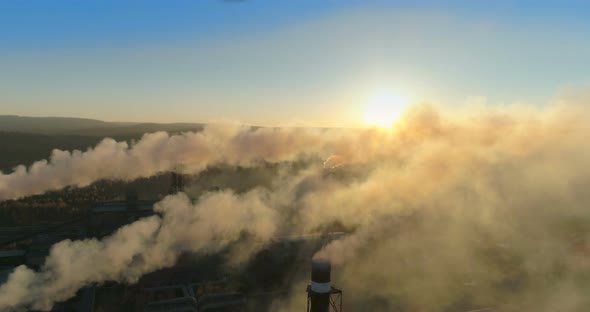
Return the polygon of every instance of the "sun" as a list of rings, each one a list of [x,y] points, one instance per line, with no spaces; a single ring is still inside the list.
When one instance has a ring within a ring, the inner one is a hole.
[[[373,95],[368,102],[364,114],[364,119],[365,123],[372,126],[389,127],[400,118],[405,108],[408,104],[408,100],[403,96],[390,92],[380,92]]]

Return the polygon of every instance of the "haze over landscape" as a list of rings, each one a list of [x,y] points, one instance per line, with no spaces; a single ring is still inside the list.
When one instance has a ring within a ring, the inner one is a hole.
[[[342,296],[346,311],[586,311],[590,309],[590,139],[590,62],[590,23],[583,12],[590,8],[583,2],[470,2],[310,1],[166,1],[119,2],[109,1],[0,2],[0,150],[0,311],[340,311],[338,306],[321,305],[318,298]],[[316,271],[309,272],[312,263],[331,263],[331,280],[318,283]]]

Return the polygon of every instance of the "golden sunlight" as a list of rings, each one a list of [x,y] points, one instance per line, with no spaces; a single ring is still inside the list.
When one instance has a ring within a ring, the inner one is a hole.
[[[405,108],[408,104],[408,100],[406,98],[394,93],[386,92],[379,92],[372,96],[369,100],[365,109],[364,118],[365,123],[372,126],[389,127],[400,118]]]

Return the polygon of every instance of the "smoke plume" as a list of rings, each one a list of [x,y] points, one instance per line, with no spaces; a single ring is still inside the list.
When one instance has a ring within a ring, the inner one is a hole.
[[[490,308],[494,311],[582,311],[590,309],[586,291],[590,286],[590,195],[587,191],[590,187],[590,129],[584,120],[588,115],[584,107],[552,107],[546,111],[486,112],[471,118],[447,117],[436,111],[422,110],[407,118],[399,128],[395,140],[388,142],[387,155],[366,180],[344,186],[325,187],[304,197],[301,211],[308,229],[336,221],[357,229],[351,236],[331,243],[318,253],[318,257],[329,258],[336,266],[337,282],[346,292],[348,310],[395,311],[463,311]]]
[[[155,216],[142,219],[121,228],[112,235],[102,240],[93,239],[78,241],[65,240],[54,245],[41,270],[37,273],[24,266],[17,267],[5,284],[0,287],[0,311],[25,309],[48,310],[57,302],[73,297],[77,290],[89,284],[107,281],[135,282],[143,275],[161,268],[172,266],[182,252],[215,252],[219,248],[239,239],[241,235],[247,234],[254,240],[267,241],[276,230],[275,214],[273,210],[260,201],[261,191],[256,190],[240,196],[227,192],[206,195],[197,205],[193,205],[185,194],[169,196],[155,206],[155,210],[161,213],[161,217]]]
[[[132,147],[107,139],[88,152],[55,152],[49,162],[38,162],[25,171],[24,166],[0,178],[0,197],[11,198],[72,185],[85,185],[100,178],[132,179],[179,167],[193,173],[217,164],[256,166],[261,162],[289,162],[306,155],[323,156],[338,155],[338,165],[323,167],[321,161],[294,174],[278,174],[272,186],[237,195],[228,191],[206,194],[193,205],[185,195],[169,196],[155,206],[162,215],[142,219],[124,227],[104,240],[64,241],[55,245],[39,273],[21,265],[0,288],[0,310],[35,308],[47,311],[55,302],[69,298],[84,285],[112,280],[131,283],[147,272],[173,265],[181,252],[213,252],[238,241],[245,233],[263,245],[278,234],[316,232],[336,224],[349,230],[351,234],[326,246],[317,253],[335,263],[333,282],[345,289],[347,310],[397,311],[465,311],[490,307],[498,311],[584,311],[590,309],[586,293],[590,286],[590,155],[588,111],[583,103],[565,103],[545,108],[510,108],[451,114],[426,106],[413,108],[391,129],[340,130],[264,129],[253,130],[236,127],[211,127],[202,132],[172,136],[162,133],[147,135]],[[304,299],[298,287],[280,311],[295,311]]]
[[[54,150],[48,160],[37,161],[27,168],[23,165],[16,167],[12,173],[6,174],[0,173],[0,200],[11,199],[38,194],[71,186],[83,187],[101,179],[113,179],[129,181],[142,177],[148,177],[159,173],[173,171],[194,174],[217,164],[233,165],[245,167],[257,165],[260,161],[271,162],[290,161],[306,155],[314,155],[324,157],[327,150],[338,149],[338,145],[343,145],[339,132],[308,129],[288,128],[263,128],[253,129],[248,127],[226,124],[209,126],[200,132],[188,132],[172,136],[164,132],[146,134],[136,143],[131,145],[108,138],[99,143],[96,147],[83,151],[68,151]]]

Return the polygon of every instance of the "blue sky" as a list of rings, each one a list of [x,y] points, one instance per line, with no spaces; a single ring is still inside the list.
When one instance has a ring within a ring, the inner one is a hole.
[[[541,106],[566,89],[587,87],[590,82],[590,6],[584,2],[504,1],[383,1],[324,0],[272,1],[253,0],[234,2],[208,0],[192,1],[109,1],[43,1],[8,0],[0,2],[0,113],[39,116],[75,116],[124,121],[207,121],[215,119],[229,119],[258,124],[352,125],[359,123],[365,104],[375,90],[390,90],[414,101],[440,102],[449,105],[461,105],[470,99],[482,97],[493,103],[531,102]]]

